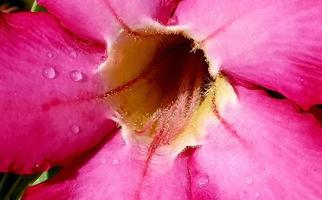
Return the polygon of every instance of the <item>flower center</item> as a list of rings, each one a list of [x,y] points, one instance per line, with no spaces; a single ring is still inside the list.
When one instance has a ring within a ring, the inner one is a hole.
[[[185,38],[182,34],[178,34],[150,31],[138,31],[136,35],[123,32],[120,35],[111,47],[108,58],[102,69],[106,83],[108,87],[105,95],[108,101],[115,113],[116,120],[120,123],[124,130],[124,136],[127,141],[149,144],[151,152],[159,147],[170,146],[175,147],[176,151],[180,151],[187,146],[198,145],[198,140],[203,134],[199,128],[201,116],[208,112],[211,107],[213,97],[212,86],[213,79],[208,72],[208,65],[202,50],[195,50],[193,40]]]

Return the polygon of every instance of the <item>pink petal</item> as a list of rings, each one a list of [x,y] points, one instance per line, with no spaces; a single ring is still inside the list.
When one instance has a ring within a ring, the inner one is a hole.
[[[208,185],[203,187],[196,186],[192,188],[195,199],[201,199],[200,196],[205,196],[209,199],[225,200],[232,199],[262,199],[266,200],[275,199],[292,200],[299,199],[322,200],[322,128],[311,114],[305,114],[301,113],[287,101],[277,100],[271,98],[259,91],[237,87],[238,103],[228,105],[221,114],[221,123],[217,122],[210,123],[208,129],[209,133],[204,145],[197,150],[189,163],[192,181],[198,182],[201,176],[208,177]]]
[[[205,50],[215,72],[219,66],[226,73],[258,84],[281,93],[301,105],[306,109],[312,105],[322,103],[322,5],[322,0],[309,0],[305,1],[297,0],[282,1],[264,0],[215,0],[187,0],[180,3],[176,13],[180,25],[185,25],[192,36],[202,41],[201,45]]]
[[[162,23],[166,23],[168,20],[173,10],[176,6],[179,0],[133,0],[129,1],[123,0],[84,0],[80,1],[76,0],[62,0],[58,1],[46,0],[39,0],[39,3],[48,9],[52,13],[58,17],[64,24],[74,32],[83,36],[93,38],[102,41],[109,40],[123,28],[128,31],[130,31],[138,25],[144,23],[148,20],[156,20]]]
[[[187,164],[187,158],[181,157],[176,160],[171,168],[163,167],[155,163],[151,165],[153,169],[144,175],[144,160],[138,160],[141,158],[137,156],[137,149],[125,144],[122,139],[120,132],[117,132],[114,137],[100,148],[88,154],[83,156],[72,164],[63,169],[56,177],[49,181],[28,189],[23,199],[26,200],[37,200],[41,199],[52,200],[58,200],[75,199],[79,200],[98,199],[120,200],[123,199],[134,199],[147,200],[151,199],[168,200],[185,200],[190,192],[185,190],[188,181],[186,168]]]
[[[89,99],[103,91],[101,82],[95,70],[104,54],[104,46],[98,44],[80,40],[60,26],[60,23],[48,14],[44,13],[31,14],[26,12],[21,14],[0,15],[0,54],[1,58],[0,93],[0,171],[4,172],[31,173],[48,169],[52,165],[62,164],[83,152],[94,145],[108,133],[116,125],[107,118],[107,107],[103,101]]]

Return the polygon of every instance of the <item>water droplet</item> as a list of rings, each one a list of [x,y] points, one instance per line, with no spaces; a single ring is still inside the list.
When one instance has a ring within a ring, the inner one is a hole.
[[[39,164],[36,164],[35,167],[38,168],[39,168]]]
[[[304,80],[303,78],[302,78],[300,78],[300,82],[302,82],[303,84]]]
[[[78,70],[74,70],[70,72],[70,77],[73,81],[78,82],[82,81],[83,79],[84,81],[84,74],[80,71]]]
[[[48,67],[48,68],[43,69],[42,74],[45,78],[50,79],[54,79],[57,75],[57,74],[56,70],[52,67]]]
[[[80,127],[74,124],[74,125],[71,126],[71,131],[74,133],[79,133],[80,131]]]
[[[51,58],[53,57],[53,53],[49,52],[48,51],[47,55],[50,59]]]
[[[202,176],[198,178],[197,183],[199,188],[203,188],[208,186],[209,182],[209,180],[208,176]]]
[[[251,177],[247,177],[246,180],[246,184],[248,185],[252,185],[253,183],[253,178]]]
[[[115,165],[116,165],[120,162],[116,159],[114,159],[112,164]]]

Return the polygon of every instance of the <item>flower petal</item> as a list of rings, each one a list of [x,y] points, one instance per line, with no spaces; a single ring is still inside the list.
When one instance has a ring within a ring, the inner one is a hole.
[[[285,96],[296,102],[306,109],[312,105],[322,103],[322,0],[310,0],[306,1],[296,0],[285,1],[261,0],[244,0],[240,1],[236,0],[232,0],[228,1],[224,0],[186,0],[179,4],[176,14],[180,25],[184,25],[188,30],[192,37],[196,38],[201,41],[201,46],[205,51],[214,71],[218,71],[219,68],[226,73],[242,79],[256,83],[260,85],[279,92]]]
[[[52,199],[58,200],[75,199],[79,200],[96,199],[109,199],[113,200],[126,199],[153,199],[168,200],[166,199],[180,200],[187,199],[188,191],[185,190],[188,180],[186,174],[187,159],[183,157],[178,158],[174,163],[173,167],[169,170],[156,166],[159,169],[154,169],[152,175],[150,171],[144,175],[144,162],[140,161],[136,155],[136,150],[125,144],[119,130],[113,138],[94,151],[88,153],[77,160],[70,165],[65,167],[57,176],[47,182],[35,186],[28,189],[23,199],[25,200]]]
[[[74,32],[83,36],[93,38],[102,41],[109,40],[123,28],[128,31],[136,26],[146,22],[146,20],[156,20],[162,23],[166,23],[168,20],[173,10],[176,6],[179,0],[133,0],[129,1],[121,0],[85,0],[81,1],[75,0],[62,0],[58,1],[46,0],[39,0],[39,3],[48,9],[52,13],[58,17],[64,24]]]
[[[107,107],[104,102],[97,100],[90,100],[91,96],[95,96],[104,89],[95,71],[100,59],[104,54],[104,46],[80,40],[62,28],[59,22],[48,14],[44,13],[33,14],[29,13],[18,13],[20,14],[0,15],[0,54],[1,58],[0,95],[0,172],[32,173],[38,171],[47,170],[50,166],[61,164],[96,144],[99,140],[106,136],[107,132],[115,126],[107,117]]]
[[[200,196],[206,196],[210,199],[224,200],[231,199],[282,199],[286,200],[303,199],[318,200],[322,199],[322,130],[317,120],[310,114],[301,113],[287,101],[273,99],[259,91],[237,87],[238,102],[228,104],[220,114],[220,122],[215,120],[209,124],[208,129],[209,133],[204,145],[196,151],[189,163],[189,168],[193,183],[201,175],[209,177],[209,186],[200,188],[192,185],[193,194],[195,199],[201,199]]]

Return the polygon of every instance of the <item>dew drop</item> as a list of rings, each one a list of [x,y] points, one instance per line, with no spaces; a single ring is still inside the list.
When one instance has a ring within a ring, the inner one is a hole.
[[[39,164],[36,164],[35,167],[38,168],[39,168]]]
[[[202,176],[198,178],[197,183],[198,187],[201,188],[207,187],[209,183],[209,179],[208,176]]]
[[[74,70],[70,72],[70,77],[73,81],[78,82],[82,81],[83,79],[84,81],[84,74],[80,71],[78,70]]]
[[[47,57],[52,58],[53,57],[53,53],[49,52],[47,53]]]
[[[251,177],[247,177],[246,180],[246,184],[248,185],[252,185],[253,183],[253,178]]]
[[[42,74],[46,79],[54,79],[57,75],[57,74],[56,70],[52,67],[48,67],[48,68],[43,69]]]
[[[81,131],[79,126],[78,126],[74,124],[74,125],[71,126],[71,131],[76,134],[77,133],[79,133]]]

